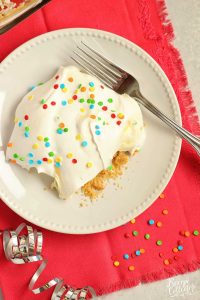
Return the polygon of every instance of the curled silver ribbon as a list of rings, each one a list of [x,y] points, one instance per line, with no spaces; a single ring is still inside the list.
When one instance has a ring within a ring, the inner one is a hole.
[[[55,287],[52,295],[51,300],[85,300],[89,294],[92,298],[96,298],[96,294],[93,288],[89,286],[82,288],[73,288],[69,285],[64,283],[64,280],[61,278],[55,278],[46,283],[42,286],[35,288],[34,287],[37,281],[48,264],[46,259],[45,261],[41,255],[42,251],[43,237],[42,233],[34,229],[30,226],[23,223],[18,226],[16,230],[7,230],[3,231],[3,246],[6,258],[10,261],[16,264],[22,264],[34,262],[39,261],[43,261],[33,276],[29,284],[29,289],[35,294],[39,294],[53,287]],[[27,234],[19,234],[25,229],[27,230]]]

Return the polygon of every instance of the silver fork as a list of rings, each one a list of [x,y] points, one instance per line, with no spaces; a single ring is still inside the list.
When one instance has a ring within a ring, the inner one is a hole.
[[[97,77],[102,82],[107,86],[115,91],[120,94],[126,93],[132,97],[155,115],[164,122],[176,132],[181,138],[186,140],[190,144],[191,144],[200,156],[200,138],[199,138],[180,126],[162,112],[148,100],[143,96],[140,90],[139,82],[131,75],[124,70],[120,68],[108,59],[99,53],[94,49],[83,42],[82,43],[82,47],[77,46],[78,51],[74,51],[71,59],[72,59],[89,73]]]

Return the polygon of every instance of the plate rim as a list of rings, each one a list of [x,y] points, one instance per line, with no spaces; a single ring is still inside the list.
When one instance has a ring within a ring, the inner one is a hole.
[[[65,28],[56,30],[44,33],[27,41],[19,46],[6,56],[0,64],[0,76],[4,71],[16,58],[21,51],[21,55],[30,48],[51,39],[57,38],[69,35],[76,36],[80,35],[87,36],[105,38],[113,42],[117,42],[123,46],[133,51],[136,55],[143,56],[146,63],[149,63],[153,70],[159,77],[160,81],[162,81],[163,85],[167,85],[167,91],[173,110],[174,117],[173,117],[180,126],[182,123],[181,114],[179,104],[174,90],[167,76],[159,64],[143,49],[133,42],[119,35],[107,31],[88,28]],[[162,180],[162,189],[158,189],[158,186],[156,186],[157,191],[153,191],[139,206],[144,208],[139,211],[138,207],[134,207],[134,212],[132,211],[125,215],[111,221],[101,224],[89,226],[84,226],[80,227],[68,225],[58,227],[60,225],[51,222],[49,225],[47,220],[39,220],[27,210],[25,211],[12,202],[12,197],[7,196],[5,191],[3,191],[0,179],[0,198],[8,207],[21,217],[34,224],[41,227],[52,231],[69,234],[90,234],[109,230],[122,225],[129,221],[133,216],[135,211],[138,215],[145,211],[149,206],[153,204],[156,199],[167,185],[173,174],[177,165],[180,154],[182,140],[175,136],[174,138],[172,156],[174,157],[170,161],[170,167],[168,164],[168,175],[164,174]]]

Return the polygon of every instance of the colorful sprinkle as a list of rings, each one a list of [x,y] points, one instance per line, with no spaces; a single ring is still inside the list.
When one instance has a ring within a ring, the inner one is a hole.
[[[156,226],[160,228],[161,227],[163,226],[162,222],[158,221],[156,224]]]
[[[45,163],[46,162],[48,161],[48,157],[47,159],[46,157],[42,159]]]
[[[82,138],[80,134],[76,135],[76,140],[81,140]]]
[[[60,103],[64,106],[68,105],[67,104],[67,101],[65,100],[64,100]]]
[[[29,95],[28,98],[28,100],[31,100],[29,101],[33,100],[34,96],[33,95]]]
[[[145,253],[145,249],[143,248],[141,248],[140,251],[141,254],[144,254]]]
[[[94,104],[92,104],[88,107],[91,109],[94,109]]]
[[[113,101],[112,97],[111,99],[110,97],[108,100],[109,103],[112,103]]]
[[[139,234],[139,232],[135,230],[135,231],[132,232],[133,237],[134,236],[138,236]]]
[[[72,153],[68,153],[66,156],[68,157],[66,158],[70,158],[69,159],[73,157],[73,154]]]
[[[38,149],[39,147],[40,146],[36,143],[34,144],[33,144],[32,148],[34,149]]]
[[[128,254],[124,254],[123,257],[124,259],[128,260],[129,259],[129,255]]]
[[[85,101],[84,98],[83,98],[79,99],[80,104],[81,103],[85,103],[83,102]]]
[[[25,157],[20,157],[20,161],[25,161]]]
[[[60,88],[63,89],[65,88],[65,84],[61,83],[63,84],[60,84]]]
[[[103,102],[101,101],[99,101],[98,104],[99,106],[103,106]]]
[[[132,236],[128,233],[125,233],[124,236],[126,238],[130,238]]]
[[[77,159],[72,159],[72,163],[75,164],[77,164]]]
[[[37,139],[39,141],[43,141],[43,137],[42,136],[38,136]]]
[[[94,87],[94,82],[89,82],[89,86],[92,87]]]
[[[135,224],[136,220],[134,217],[130,222],[131,224]]]
[[[183,246],[182,245],[178,245],[178,247],[177,247],[179,251],[182,251],[183,250]]]
[[[152,219],[150,219],[148,222],[149,225],[152,225],[156,222]]]
[[[64,128],[63,130],[65,133],[69,131],[69,129],[68,128]]]
[[[55,155],[53,151],[52,151],[47,154],[51,157],[53,157]]]
[[[62,89],[62,92],[66,93],[68,90],[66,87]]]
[[[150,239],[150,233],[149,235],[148,233],[144,235],[144,237],[146,240]]]
[[[57,79],[55,80],[59,79],[59,75],[56,75],[55,79]]]
[[[43,98],[40,103],[43,104],[47,103],[46,102],[45,98],[44,100]]]
[[[120,263],[119,261],[114,261],[113,264],[115,267],[119,267]]]
[[[168,259],[166,259],[162,262],[166,265],[169,265],[170,263]]]
[[[34,164],[34,161],[33,160],[29,160],[28,162],[30,165]]]
[[[61,165],[60,162],[56,162],[55,165],[58,169]]]
[[[165,208],[162,212],[163,215],[168,215],[168,210],[166,209]]]
[[[54,89],[58,89],[59,85],[57,84],[55,84],[54,87]]]
[[[91,168],[93,165],[93,163],[91,162],[89,162],[85,165],[89,168]]]
[[[119,119],[124,119],[124,114],[122,113],[120,113],[117,115]]]
[[[68,104],[71,104],[75,101],[73,99],[69,99],[68,102]]]
[[[29,120],[29,116],[27,115],[25,115],[24,118],[25,120]]]
[[[18,124],[19,127],[22,127],[23,123],[20,121]]]
[[[42,160],[38,160],[37,163],[39,165],[43,164],[42,163]]]
[[[162,199],[166,198],[165,197],[164,193],[161,193],[159,197]]]
[[[43,109],[47,109],[48,108],[47,104],[44,104],[43,107]]]
[[[185,231],[184,235],[185,237],[189,237],[190,236],[190,232],[189,231]]]
[[[58,128],[57,131],[58,134],[62,134],[63,132],[62,128]]]
[[[85,92],[86,91],[86,87],[81,87],[81,92]]]
[[[100,129],[100,127],[101,126],[97,125],[96,124],[95,129]]]
[[[84,108],[80,108],[80,112],[84,113],[85,111],[85,109]]]
[[[135,269],[136,268],[132,265],[128,267],[129,272],[130,271],[134,271]]]
[[[101,131],[99,130],[97,130],[96,129],[95,134],[99,136],[100,134],[101,136]]]
[[[103,111],[107,111],[108,107],[107,109],[107,106],[103,106],[102,109]]]
[[[73,95],[72,99],[75,100],[77,100],[78,96],[77,98],[77,95]]]
[[[29,154],[28,152],[28,156],[31,158],[35,156],[34,155],[31,151]]]
[[[48,147],[46,148],[50,147],[50,143],[48,142],[46,142],[45,145],[45,147]]]
[[[30,133],[29,132],[25,132],[24,135],[27,139],[30,135]]]
[[[111,171],[113,168],[113,166],[111,165],[109,166],[108,166],[107,170]]]
[[[25,131],[28,131],[26,132],[30,131],[30,127],[26,126],[25,129]]]
[[[65,124],[63,122],[59,124],[60,129],[61,128],[64,128],[65,126]]]
[[[136,256],[140,256],[141,252],[140,254],[140,250],[136,250],[135,253]]]
[[[53,100],[51,103],[52,106],[55,106],[56,104],[55,100],[54,102]]]
[[[116,123],[119,127],[121,125],[121,121],[117,121]]]
[[[194,230],[193,233],[194,236],[198,236],[199,235],[199,231],[198,230]]]
[[[162,240],[157,240],[156,243],[157,246],[161,246],[163,244]]]
[[[113,112],[111,115],[111,119],[112,117],[113,119],[117,117],[116,116]]]
[[[44,139],[44,142],[48,142],[49,140],[48,136],[47,138],[46,136]]]
[[[52,159],[48,159],[48,163],[50,164],[54,161]]]
[[[177,253],[178,252],[178,248],[175,247],[171,250],[175,253]]]
[[[7,146],[8,147],[10,148],[13,147],[13,143],[8,143]]]
[[[87,147],[88,146],[88,142],[87,141],[83,141],[81,144],[82,147]]]

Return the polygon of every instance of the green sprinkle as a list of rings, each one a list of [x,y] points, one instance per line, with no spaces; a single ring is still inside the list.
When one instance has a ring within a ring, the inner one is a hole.
[[[104,120],[103,123],[104,127],[106,124],[106,122]]]
[[[79,102],[82,103],[85,101],[82,97],[80,100],[79,98]]]
[[[45,98],[44,100],[43,98],[41,101],[41,104],[45,104],[46,102]]]
[[[25,158],[24,157],[20,157],[20,161],[25,161]]]
[[[103,102],[101,101],[99,102],[98,103],[99,106],[103,106]]]
[[[20,156],[16,153],[14,154],[13,155],[14,158],[18,158]]]
[[[95,104],[95,100],[93,98],[91,101],[91,104]]]
[[[101,119],[101,117],[98,117],[98,121],[102,120]]]
[[[113,169],[113,166],[111,165],[106,169],[111,170]]]
[[[26,132],[30,131],[30,127],[26,126],[25,129],[25,131],[28,131]]]
[[[44,84],[45,83],[42,82],[38,83],[38,86],[40,86]]]
[[[68,132],[68,128],[64,128],[64,132]]]
[[[150,240],[150,234],[146,234],[145,233],[144,238],[148,240],[149,238]]]
[[[199,235],[199,231],[198,230],[194,230],[193,233],[193,235],[198,236]]]
[[[91,103],[91,99],[87,99],[87,103],[91,104],[89,103]]]
[[[48,142],[49,140],[48,136],[47,138],[46,136],[44,139],[44,142]]]
[[[109,103],[112,103],[113,101],[112,97],[111,99],[110,97],[108,100]]]
[[[79,84],[78,87],[79,90],[82,86],[82,84]]]
[[[139,232],[135,230],[135,231],[132,232],[133,237],[134,236],[138,236],[139,234]]]
[[[52,151],[47,154],[51,157],[55,156],[54,155],[54,151],[53,153]]]
[[[157,240],[156,243],[159,247],[160,246],[163,244],[162,240]]]

